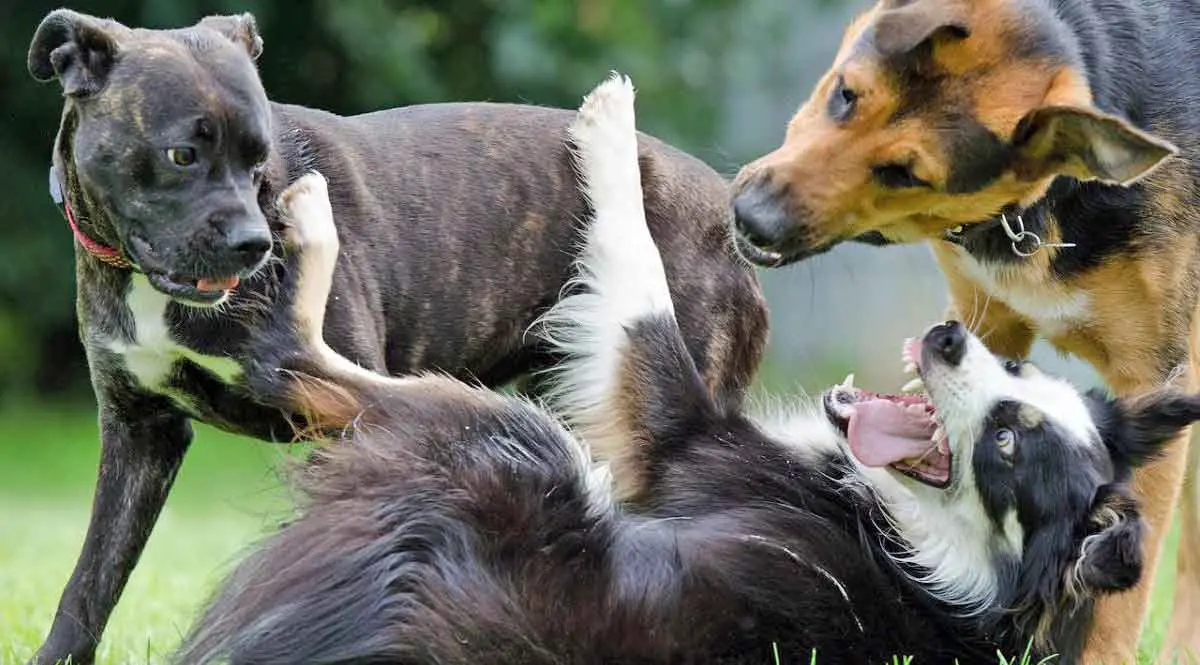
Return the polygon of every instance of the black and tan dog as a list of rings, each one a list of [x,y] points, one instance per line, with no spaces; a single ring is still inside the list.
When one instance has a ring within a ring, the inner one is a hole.
[[[280,249],[275,199],[301,173],[318,168],[328,179],[342,247],[324,326],[334,348],[365,369],[399,374],[432,367],[491,385],[505,383],[546,360],[526,328],[559,297],[569,272],[576,223],[585,213],[564,139],[571,112],[523,106],[460,104],[424,106],[343,118],[325,112],[268,102],[253,63],[263,45],[250,15],[213,17],[177,31],[134,28],[61,9],[45,17],[32,39],[27,66],[36,80],[60,82],[66,100],[53,157],[54,177],[77,240],[78,312],[100,411],[102,450],[98,483],[87,538],[37,662],[91,663],[98,640],[155,523],[192,437],[191,418],[271,441],[292,437],[289,415],[260,405],[244,384],[245,348],[271,310],[287,307],[293,295],[281,280],[291,261]],[[647,210],[679,303],[680,321],[709,388],[735,402],[749,382],[766,338],[765,306],[751,269],[731,251],[726,182],[699,161],[644,135],[641,140]]]
[[[883,0],[850,25],[833,66],[792,120],[782,147],[746,166],[736,180],[734,204],[741,248],[756,263],[775,266],[799,260],[849,240],[877,243],[929,241],[949,283],[954,309],[977,326],[994,352],[1023,358],[1039,333],[1060,350],[1091,362],[1118,394],[1140,393],[1174,380],[1193,389],[1198,380],[1194,319],[1200,278],[1199,116],[1194,109],[1200,97],[1200,3],[1190,0],[1087,1],[1083,0]],[[1181,496],[1189,454],[1186,434],[1175,443],[1166,459],[1138,472],[1137,482],[1153,537],[1147,540],[1148,573],[1139,588],[1101,603],[1086,662],[1131,660],[1148,602],[1148,589],[1176,503],[1182,506],[1183,527],[1171,644],[1200,651],[1200,499],[1194,472]]]

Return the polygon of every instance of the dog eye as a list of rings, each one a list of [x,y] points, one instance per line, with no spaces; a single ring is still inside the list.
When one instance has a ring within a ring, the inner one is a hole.
[[[845,121],[853,114],[858,98],[858,94],[847,86],[843,77],[839,76],[838,80],[833,93],[829,101],[829,114],[834,120],[841,121]]]
[[[1014,376],[1020,376],[1023,366],[1022,362],[1013,360],[1009,360],[1004,363],[1005,371]]]
[[[1012,458],[1015,439],[1015,435],[1013,431],[1003,427],[995,432],[995,441],[1002,455],[1007,458]]]
[[[893,163],[873,167],[873,177],[879,185],[891,189],[899,189],[923,187],[930,187],[929,183],[918,178],[907,165]]]
[[[187,167],[196,163],[196,153],[195,149],[188,147],[179,147],[177,148],[170,148],[165,151],[168,158],[174,164],[181,167]]]

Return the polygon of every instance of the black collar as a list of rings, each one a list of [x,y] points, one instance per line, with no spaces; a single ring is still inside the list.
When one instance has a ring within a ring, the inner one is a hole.
[[[943,233],[943,240],[962,247],[978,259],[1007,262],[1019,261],[1031,257],[1045,247],[1073,248],[1074,243],[1051,243],[1047,241],[1048,225],[1045,218],[1045,210],[1037,205],[1024,209],[1011,205],[1004,208],[1000,215],[984,221],[958,226]]]

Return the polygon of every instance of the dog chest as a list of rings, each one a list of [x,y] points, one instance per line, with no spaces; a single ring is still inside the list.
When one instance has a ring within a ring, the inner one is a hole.
[[[143,387],[159,392],[167,392],[167,382],[179,363],[190,362],[203,368],[224,383],[233,384],[241,374],[240,365],[232,358],[202,354],[180,344],[173,338],[166,314],[169,298],[155,290],[143,275],[135,274],[125,299],[133,324],[133,341],[113,339],[107,345],[109,350],[123,358],[127,369]]]
[[[1039,331],[1048,337],[1066,333],[1071,329],[1087,323],[1091,305],[1089,296],[1086,292],[1056,284],[1051,277],[1032,271],[1014,270],[1008,267],[981,262],[960,249],[956,254],[957,263],[962,273],[984,291],[988,297],[1004,304],[1034,324]],[[979,318],[983,312],[958,312],[962,317]],[[987,303],[978,303],[977,308],[984,308]]]

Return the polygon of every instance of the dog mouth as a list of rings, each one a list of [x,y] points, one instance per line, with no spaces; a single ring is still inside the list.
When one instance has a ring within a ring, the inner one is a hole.
[[[163,272],[147,272],[147,279],[152,286],[163,294],[183,303],[204,306],[213,306],[227,298],[240,283],[240,277],[236,275],[198,278],[189,278]]]
[[[748,238],[735,225],[733,234],[735,246],[739,255],[755,266],[766,268],[780,268],[828,252],[841,243],[836,241],[828,244],[799,251],[780,251],[773,248],[763,248]],[[897,244],[892,240],[887,238],[880,231],[871,231],[858,236],[850,237],[846,242],[875,246],[883,246]]]
[[[888,468],[929,487],[944,489],[950,484],[953,457],[945,431],[940,425],[935,407],[929,396],[923,392],[923,384],[918,375],[896,394],[885,394],[854,387],[852,374],[841,384],[827,392],[824,401],[826,415],[848,441],[851,454],[863,465],[874,468]],[[920,373],[921,341],[912,339],[905,342],[902,354],[907,371]]]

